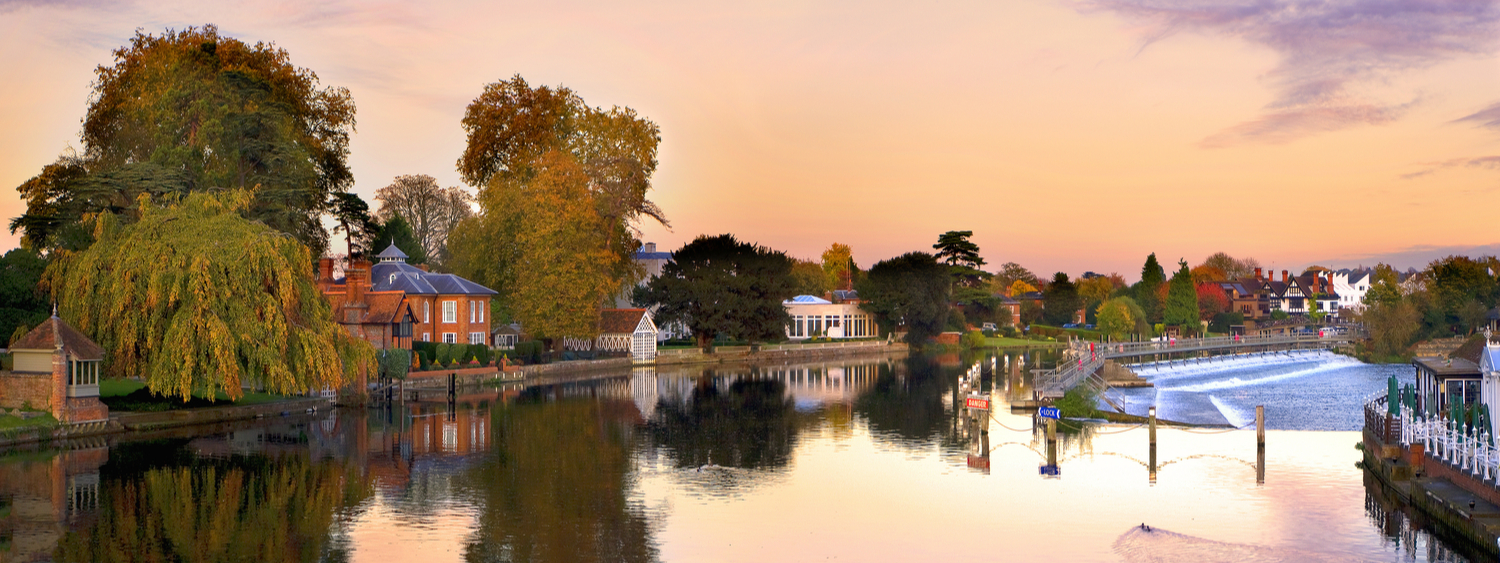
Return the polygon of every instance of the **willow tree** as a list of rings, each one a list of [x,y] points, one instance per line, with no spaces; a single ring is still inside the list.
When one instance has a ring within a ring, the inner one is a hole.
[[[62,251],[44,273],[43,286],[51,290],[63,317],[108,350],[109,372],[126,377],[143,377],[152,392],[187,399],[194,395],[210,397],[221,391],[234,400],[240,396],[243,384],[255,384],[280,395],[340,385],[349,376],[374,364],[374,352],[367,343],[349,336],[334,320],[329,307],[311,278],[309,249],[291,237],[240,216],[255,197],[251,191],[233,190],[215,194],[195,193],[175,203],[158,205],[141,196],[138,221],[127,224],[111,213],[100,213],[94,220],[95,244],[82,251]]]

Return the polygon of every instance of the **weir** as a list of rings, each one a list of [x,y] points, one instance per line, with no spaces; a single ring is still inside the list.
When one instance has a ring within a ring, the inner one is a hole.
[[[1347,334],[1310,335],[1239,336],[1183,339],[1160,341],[1105,343],[1078,341],[1072,341],[1054,369],[1033,369],[1035,399],[1060,399],[1069,389],[1086,384],[1102,391],[1108,385],[1096,374],[1107,360],[1139,358],[1167,359],[1197,357],[1216,354],[1240,354],[1325,349],[1347,344],[1353,339]]]

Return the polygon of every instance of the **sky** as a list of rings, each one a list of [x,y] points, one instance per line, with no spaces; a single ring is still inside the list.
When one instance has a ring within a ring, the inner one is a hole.
[[[1420,267],[1439,255],[1500,253],[1494,212],[1500,201],[1500,1],[1026,0],[921,3],[876,1],[436,2],[173,1],[135,2],[0,0],[0,206],[0,218],[16,217],[25,209],[14,189],[78,142],[93,72],[133,35],[212,23],[239,40],[273,42],[326,85],[349,88],[359,111],[349,159],[359,193],[367,198],[401,174],[429,174],[445,185],[461,185],[455,164],[465,145],[460,116],[486,84],[519,74],[533,85],[567,86],[595,107],[628,106],[660,125],[662,139],[651,198],[663,208],[672,226],[642,225],[642,239],[672,250],[699,235],[727,233],[813,260],[834,241],[850,245],[861,267],[910,251],[927,251],[945,230],[969,230],[991,267],[1014,261],[1038,273],[1119,272],[1135,280],[1149,252],[1169,267],[1181,258],[1194,265],[1216,250],[1255,258],[1272,270],[1387,263]],[[17,246],[19,237],[0,231],[0,250]]]

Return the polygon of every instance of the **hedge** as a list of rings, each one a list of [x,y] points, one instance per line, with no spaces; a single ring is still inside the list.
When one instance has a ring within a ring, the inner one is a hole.
[[[408,374],[411,363],[411,352],[403,349],[380,350],[378,354],[380,376],[398,379],[405,379]]]

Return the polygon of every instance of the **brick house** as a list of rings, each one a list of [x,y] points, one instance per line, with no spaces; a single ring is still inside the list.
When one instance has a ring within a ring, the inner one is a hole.
[[[10,349],[14,360],[13,371],[0,371],[0,408],[30,408],[46,410],[62,423],[75,424],[108,420],[108,407],[98,400],[100,369],[105,354],[102,348],[60,319],[55,313],[12,345]]]
[[[378,263],[359,261],[351,262],[342,280],[332,278],[333,260],[327,257],[320,261],[319,285],[332,304],[337,319],[355,335],[367,339],[378,348],[411,348],[411,341],[481,344],[490,345],[489,311],[491,299],[497,292],[456,275],[429,272],[423,267],[406,264],[407,256],[393,244],[376,256]]]

